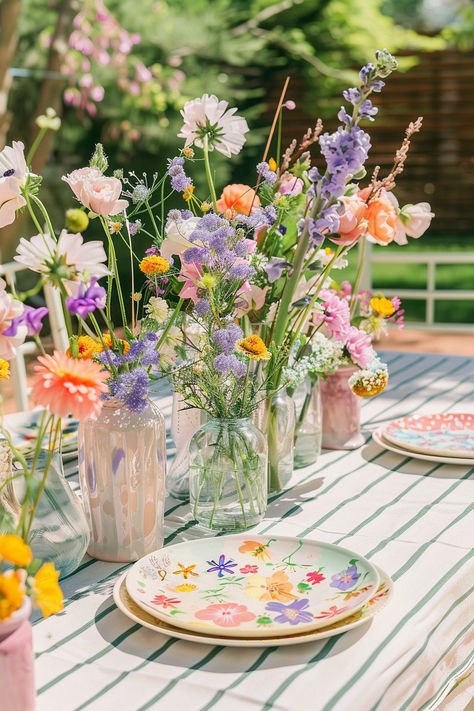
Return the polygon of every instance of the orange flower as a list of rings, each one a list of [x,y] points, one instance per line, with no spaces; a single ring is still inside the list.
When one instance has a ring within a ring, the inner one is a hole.
[[[112,349],[112,338],[110,334],[102,334],[102,338],[105,344],[108,349]],[[125,340],[115,339],[118,343],[122,345],[122,353],[125,354],[130,350],[130,344]],[[99,341],[100,351],[101,353],[103,350],[102,344]]]
[[[367,206],[367,209],[364,217],[367,221],[367,235],[373,238],[374,241],[380,244],[388,244],[394,239],[396,231],[396,226],[398,217],[394,206],[387,196],[382,193],[379,197],[371,199]],[[358,195],[365,201],[370,193],[370,187],[358,192]]]
[[[246,541],[238,548],[239,552],[243,553],[250,552],[251,555],[262,561],[270,560],[271,558],[266,545],[256,541]]]
[[[271,354],[267,349],[262,339],[256,335],[252,335],[236,342],[236,348],[253,360],[270,360]]]
[[[27,567],[32,560],[33,556],[30,547],[25,543],[23,539],[16,535],[2,534],[0,537],[0,557],[12,564],[21,567]]]
[[[220,198],[217,202],[217,207],[219,212],[224,214],[232,218],[236,213],[249,215],[252,206],[260,206],[260,201],[254,190],[250,186],[242,184],[233,184],[225,187]]]
[[[5,359],[0,358],[0,381],[7,380],[9,380],[8,379],[10,375],[10,366],[8,362],[9,361],[3,360]]]
[[[379,316],[389,317],[394,314],[395,308],[391,300],[384,297],[374,297],[370,299],[369,305]]]
[[[5,573],[0,575],[0,620],[3,620],[11,616],[16,610],[20,608],[23,602],[24,595],[24,591],[22,587],[20,577],[15,573]]]
[[[298,598],[297,596],[291,593],[293,586],[285,572],[281,571],[276,571],[270,578],[259,574],[252,575],[247,578],[247,586],[245,590],[245,595],[252,598],[256,598],[260,600],[276,600],[282,602],[289,602]]]
[[[39,364],[34,367],[36,374],[33,382],[32,399],[36,404],[49,408],[51,413],[63,417],[71,414],[80,420],[88,418],[96,419],[101,410],[102,406],[100,395],[109,391],[105,382],[110,374],[103,369],[101,365],[91,360],[82,360],[70,358],[64,353],[55,351],[53,356],[49,355],[38,357]]]
[[[170,264],[167,260],[160,256],[156,255],[149,255],[143,259],[140,263],[139,267],[142,272],[147,275],[153,275],[166,273],[170,269]]]
[[[33,601],[34,605],[40,608],[44,617],[54,614],[63,609],[63,595],[58,583],[59,572],[55,570],[53,563],[44,563],[38,571],[34,578],[33,591]]]
[[[92,359],[94,354],[102,352],[103,348],[100,342],[93,338],[87,335],[79,336],[77,340],[78,353],[77,357],[80,359]],[[66,356],[74,357],[70,347],[66,352]]]

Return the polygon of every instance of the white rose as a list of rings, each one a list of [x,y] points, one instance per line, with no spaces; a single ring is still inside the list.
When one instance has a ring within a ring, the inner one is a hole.
[[[413,238],[419,238],[429,227],[434,214],[431,210],[430,204],[426,202],[422,202],[412,205],[410,204],[403,207],[400,214],[406,234]]]
[[[184,251],[194,245],[189,241],[189,237],[199,224],[200,218],[196,217],[192,217],[187,219],[173,220],[168,221],[165,228],[166,237],[163,242],[160,248],[160,254],[169,261],[173,254],[180,256]]]

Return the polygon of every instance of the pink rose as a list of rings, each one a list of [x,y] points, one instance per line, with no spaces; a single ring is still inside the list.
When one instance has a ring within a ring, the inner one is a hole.
[[[361,368],[366,368],[374,356],[374,351],[369,336],[364,332],[354,326],[350,326],[349,332],[347,340],[345,345],[350,355],[353,362]]]
[[[303,182],[301,178],[298,178],[288,172],[286,172],[281,176],[278,190],[280,194],[285,194],[290,196],[294,196],[298,195],[302,192],[303,188]]]
[[[364,231],[366,226],[365,217],[367,209],[366,202],[357,195],[352,196],[346,196],[342,198],[345,208],[345,214],[340,218],[338,234],[341,236],[337,239],[333,238],[332,241],[338,244],[346,244],[351,243],[358,239]]]
[[[83,205],[99,215],[108,216],[117,215],[128,207],[128,201],[119,199],[122,189],[122,183],[116,178],[103,176],[99,169],[94,167],[86,167],[74,171],[70,174],[62,178],[71,188],[74,194]]]

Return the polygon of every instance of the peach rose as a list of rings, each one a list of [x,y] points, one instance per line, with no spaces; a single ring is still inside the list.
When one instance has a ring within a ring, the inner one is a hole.
[[[345,214],[340,218],[338,234],[339,238],[330,240],[338,244],[348,244],[353,242],[359,238],[361,234],[365,231],[367,223],[365,219],[367,210],[367,203],[357,195],[352,196],[346,196],[342,198],[345,208]]]
[[[369,239],[383,245],[389,244],[395,238],[398,216],[395,208],[385,191],[382,191],[380,195],[370,200],[367,206],[365,218],[367,221],[367,228],[366,233]],[[366,200],[371,190],[370,186],[358,192],[359,197]]]
[[[97,214],[105,216],[117,215],[128,207],[128,201],[119,199],[122,189],[122,183],[116,178],[103,176],[98,168],[85,167],[74,171],[70,174],[62,178],[71,188],[75,195],[82,204]]]
[[[242,184],[232,184],[225,187],[220,198],[217,202],[217,207],[219,212],[232,217],[237,213],[249,215],[251,208],[260,205],[260,201],[254,190],[250,186]]]

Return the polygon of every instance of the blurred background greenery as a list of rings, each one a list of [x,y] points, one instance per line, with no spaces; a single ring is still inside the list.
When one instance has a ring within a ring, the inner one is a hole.
[[[221,188],[228,182],[254,183],[255,165],[261,158],[275,103],[285,74],[297,79],[298,99],[291,126],[304,125],[307,117],[333,117],[327,127],[332,128],[343,88],[355,82],[356,68],[370,60],[378,47],[385,47],[400,57],[400,72],[411,72],[425,54],[442,53],[446,50],[471,53],[474,35],[474,8],[470,0],[201,0],[0,0],[0,146],[17,138],[30,145],[37,131],[33,119],[51,105],[63,117],[61,130],[44,141],[32,167],[45,178],[42,195],[59,228],[63,225],[65,209],[74,206],[71,192],[59,179],[64,173],[87,164],[96,142],[103,142],[112,169],[120,167],[136,173],[162,171],[168,157],[176,154],[183,142],[176,137],[181,123],[179,111],[185,101],[207,92],[220,96],[245,115],[251,128],[245,148],[232,162],[215,155],[217,183]],[[429,234],[409,247],[423,250],[474,249],[473,231],[453,223],[452,228],[437,228],[436,219]],[[381,287],[425,287],[425,265],[408,265],[401,273],[376,264],[375,283]],[[438,268],[439,287],[472,288],[472,268],[463,265]],[[2,260],[10,259],[19,237],[33,234],[26,218],[14,227],[0,230]],[[458,322],[473,322],[472,302],[456,304]],[[447,322],[453,305],[440,303],[436,318]],[[412,302],[408,317],[423,318],[424,303]],[[92,221],[84,237],[97,238],[99,231]],[[415,98],[412,118],[417,116]],[[287,98],[293,98],[291,83]]]

